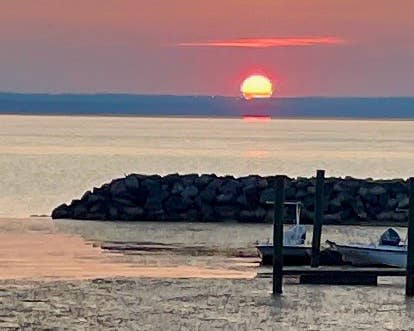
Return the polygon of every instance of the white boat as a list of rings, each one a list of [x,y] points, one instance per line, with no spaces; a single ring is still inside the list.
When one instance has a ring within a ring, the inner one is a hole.
[[[407,245],[403,244],[399,244],[399,241],[393,244],[384,244],[384,242],[380,240],[379,244],[353,244],[341,245],[331,241],[326,241],[330,248],[331,249],[341,254],[344,263],[349,263],[356,266],[385,266],[406,268],[407,258]],[[387,233],[386,231],[383,236]]]
[[[285,202],[285,205],[294,205],[296,208],[295,224],[288,230],[284,232],[283,247],[284,264],[289,265],[304,265],[310,263],[311,250],[311,246],[305,246],[306,230],[304,226],[300,224],[301,202]],[[256,245],[263,265],[272,264],[273,256],[273,244],[269,242]]]

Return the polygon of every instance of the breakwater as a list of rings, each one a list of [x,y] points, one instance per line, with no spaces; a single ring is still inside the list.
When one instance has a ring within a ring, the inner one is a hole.
[[[273,201],[275,193],[275,176],[261,176],[253,175],[242,177],[190,174],[186,175],[172,174],[165,176],[131,174],[125,177],[117,179],[85,193],[80,199],[73,200],[69,205],[63,204],[53,210],[51,218],[58,219],[67,218],[85,220],[167,221],[193,221],[216,222],[229,221],[263,223],[273,221],[273,208],[267,201]],[[402,179],[384,180],[358,179],[349,177],[341,178],[332,178],[325,179],[325,209],[324,224],[344,224],[357,222],[394,223],[403,223],[407,221],[407,213],[400,211],[408,208],[408,183]],[[287,178],[285,195],[287,201],[302,201],[301,222],[306,223],[313,223],[315,184],[315,178]],[[286,221],[294,219],[294,210],[288,207],[286,211]]]

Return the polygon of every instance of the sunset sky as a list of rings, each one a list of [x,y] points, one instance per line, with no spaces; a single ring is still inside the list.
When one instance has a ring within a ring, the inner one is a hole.
[[[72,92],[76,93],[113,92],[148,94],[211,95],[239,95],[240,82],[251,73],[268,74],[273,81],[276,96],[307,96],[311,95],[342,96],[414,96],[414,18],[414,0],[408,0],[219,0],[200,1],[186,0],[0,0],[0,91],[33,92]]]

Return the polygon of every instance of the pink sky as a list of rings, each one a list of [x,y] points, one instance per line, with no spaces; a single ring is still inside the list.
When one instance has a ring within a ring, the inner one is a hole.
[[[195,1],[191,0],[153,0],[149,1],[131,0],[14,0],[0,2],[0,91],[41,92],[117,92],[161,94],[195,94],[238,95],[241,80],[250,73],[267,73],[274,81],[278,96],[320,95],[337,96],[361,95],[366,96],[414,95],[414,44],[412,40],[414,33],[414,0],[264,0],[260,1],[230,0]]]

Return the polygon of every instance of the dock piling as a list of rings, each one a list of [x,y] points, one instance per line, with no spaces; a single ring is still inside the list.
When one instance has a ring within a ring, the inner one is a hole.
[[[414,178],[410,178],[408,182],[409,182],[409,203],[408,226],[408,232],[407,236],[408,240],[407,255],[407,265],[406,270],[407,274],[406,279],[406,296],[414,296]]]
[[[285,176],[276,176],[276,188],[274,208],[273,231],[273,295],[282,294],[283,269],[283,229],[284,211],[285,189]]]
[[[316,182],[315,199],[315,209],[314,216],[313,233],[312,244],[311,267],[314,268],[319,267],[320,261],[320,245],[322,228],[323,218],[323,211],[324,205],[323,207],[324,191],[324,184],[325,170],[317,170]]]

